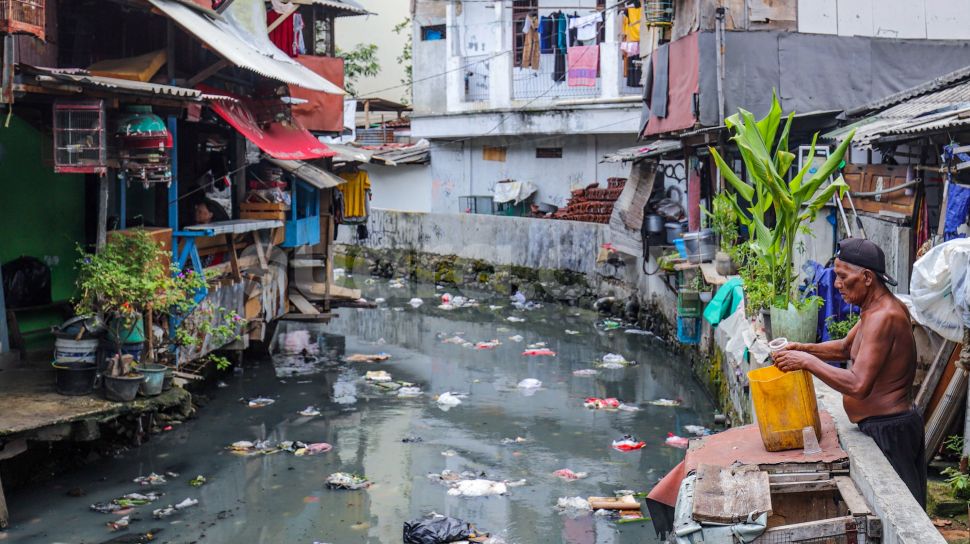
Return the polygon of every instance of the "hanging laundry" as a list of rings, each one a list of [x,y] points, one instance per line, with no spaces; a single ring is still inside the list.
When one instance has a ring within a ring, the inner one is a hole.
[[[589,15],[573,18],[569,22],[569,29],[576,29],[576,40],[583,42],[597,39],[598,25],[602,20],[602,13],[595,13]]]
[[[625,37],[624,42],[639,42],[640,38],[640,32],[643,9],[635,7],[630,7],[626,9],[623,18],[623,33]]]
[[[522,30],[524,37],[524,44],[520,66],[523,68],[527,68],[535,70],[539,70],[539,36],[538,31],[539,21],[536,15],[532,14],[527,16],[524,22]]]
[[[293,17],[288,13],[282,14],[273,9],[267,10],[267,25],[269,25],[281,17],[285,17],[284,21],[280,24],[268,34],[270,41],[289,56],[294,58],[296,55],[293,45],[295,40],[294,23]]]
[[[578,46],[570,47],[568,51],[568,85],[571,87],[595,87],[598,71],[599,49],[597,44],[591,46]]]
[[[549,54],[554,53],[555,28],[557,23],[556,20],[553,16],[544,16],[539,18],[539,31],[540,53],[545,54]]]
[[[303,33],[305,26],[301,13],[296,13],[292,16],[293,20],[294,36],[293,51],[298,55],[303,55],[307,53],[304,37]]]
[[[348,181],[338,187],[344,198],[344,217],[347,219],[365,218],[367,214],[366,207],[367,194],[371,187],[368,173],[363,170],[347,170],[339,173],[338,176]]]

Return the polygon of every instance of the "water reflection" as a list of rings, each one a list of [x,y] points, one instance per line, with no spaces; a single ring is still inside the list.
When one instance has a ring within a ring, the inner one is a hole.
[[[433,511],[466,520],[511,542],[626,543],[656,540],[649,523],[622,525],[595,516],[563,517],[553,508],[559,497],[607,495],[620,488],[645,490],[683,457],[683,451],[663,446],[667,432],[681,433],[684,424],[708,424],[713,407],[692,378],[686,361],[671,355],[647,336],[597,330],[595,314],[552,305],[533,311],[515,311],[502,302],[481,297],[482,307],[443,311],[430,302],[415,310],[406,302],[414,296],[429,298],[434,290],[424,286],[376,294],[387,298],[387,308],[367,311],[345,310],[328,327],[288,326],[309,331],[308,339],[321,351],[308,370],[301,355],[247,363],[243,373],[226,380],[229,387],[212,390],[213,399],[198,418],[154,439],[146,445],[11,497],[14,528],[8,534],[17,542],[103,542],[113,536],[103,525],[113,517],[87,511],[87,505],[136,490],[132,477],[174,469],[183,476],[165,486],[166,502],[198,497],[200,506],[163,521],[151,520],[148,507],[131,526],[130,533],[161,527],[160,541],[225,543],[400,542],[403,522]],[[526,486],[510,488],[507,496],[480,498],[451,497],[444,487],[426,477],[446,470],[475,472],[496,481],[527,480]],[[235,440],[292,440],[333,443],[333,452],[298,458],[286,453],[249,457],[234,456],[224,448]],[[395,379],[419,384],[425,394],[405,399],[360,381],[366,370],[386,370]],[[341,342],[321,333],[346,336],[346,353],[389,353],[393,358],[385,363],[331,366],[326,355]],[[588,377],[573,376],[572,371],[587,368],[610,351],[641,364]],[[363,474],[375,484],[367,491],[326,490],[326,477],[337,471]],[[581,403],[588,396],[614,397],[640,408],[636,413],[587,410]],[[649,445],[643,450],[624,454],[610,449],[611,441],[631,432]],[[440,341],[456,334],[471,342],[499,339],[502,345],[479,351]],[[437,408],[432,396],[449,391],[467,394],[461,404],[446,412]],[[523,357],[526,344],[544,341],[557,357]],[[564,481],[551,474],[562,467],[591,474],[584,480]],[[275,404],[254,410],[238,400],[261,395],[276,399]],[[658,398],[680,398],[682,407],[659,407],[647,403]],[[526,394],[516,385],[524,379],[539,379],[543,386]],[[81,499],[65,497],[65,491],[79,485],[89,493]],[[186,483],[197,474],[205,474],[209,483],[198,489]],[[297,413],[312,404],[322,415],[308,418]],[[518,437],[526,441],[503,444],[503,439]],[[421,437],[421,442],[402,443],[406,437]],[[526,319],[509,323],[509,315]],[[522,343],[507,339],[521,334]],[[487,304],[507,306],[492,311]]]

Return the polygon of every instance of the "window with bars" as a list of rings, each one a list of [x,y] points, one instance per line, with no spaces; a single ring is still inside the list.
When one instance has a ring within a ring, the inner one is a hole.
[[[537,147],[536,150],[535,157],[541,159],[558,159],[562,158],[562,147]]]
[[[515,66],[521,66],[523,49],[525,44],[525,35],[522,30],[526,19],[529,15],[538,13],[538,0],[514,0],[512,10],[512,18],[514,42],[514,58]]]

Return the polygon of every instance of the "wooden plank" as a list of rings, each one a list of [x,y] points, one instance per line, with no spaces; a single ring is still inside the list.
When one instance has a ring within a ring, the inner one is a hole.
[[[229,235],[228,238],[229,253],[232,278],[237,282],[242,280],[238,258],[238,254],[234,236]]]
[[[833,479],[827,479],[829,480],[782,482],[770,484],[770,492],[773,494],[799,493],[804,493],[836,490],[837,487]]]
[[[846,476],[838,476],[834,478],[841,497],[851,515],[856,516],[867,515],[871,513],[868,505],[851,478]]]
[[[315,283],[301,283],[296,286],[299,291],[309,296],[328,296],[332,299],[337,298],[357,299],[361,297],[361,291],[358,289],[353,289],[333,284],[323,284]]]
[[[857,529],[858,525],[856,518],[849,516],[832,518],[816,521],[785,525],[767,530],[753,542],[757,543],[766,542],[793,542],[840,536],[845,535],[848,531]],[[860,529],[865,530],[865,525]]]
[[[266,257],[265,251],[263,245],[262,236],[260,231],[254,231],[253,236],[254,244],[256,249],[258,261],[259,261],[260,267],[264,271],[268,269],[268,263]]]
[[[907,183],[907,165],[887,165],[881,164],[859,165],[847,164],[843,172],[843,176],[852,193],[870,193],[889,189]],[[883,210],[897,212],[907,217],[913,217],[916,199],[916,190],[901,190],[876,196],[859,196],[853,195],[853,201],[858,211],[876,214]],[[842,200],[846,209],[850,210],[848,196]]]
[[[914,403],[916,410],[924,417],[930,404],[930,400],[937,389],[943,376],[956,344],[948,340],[944,340],[937,352],[924,378],[919,391],[916,396]]]
[[[812,481],[827,480],[831,478],[830,472],[804,472],[803,473],[769,474],[769,482],[772,484],[780,483],[797,482]]]
[[[932,412],[925,426],[925,461],[928,465],[936,453],[942,442],[946,431],[953,422],[958,410],[962,407],[963,401],[967,394],[968,374],[964,369],[957,367],[943,397],[937,407]]]
[[[256,266],[258,261],[256,255],[248,255],[237,259],[238,266],[243,270]],[[213,272],[217,274],[223,274],[229,272],[231,269],[231,262],[227,261],[219,264],[210,266],[204,269],[208,272]]]
[[[730,524],[745,520],[752,514],[756,516],[771,512],[771,502],[768,473],[760,470],[754,466],[729,467],[724,468],[713,465],[701,464],[698,470],[694,498],[692,517],[695,521]]]
[[[316,315],[321,314],[303,295],[295,291],[290,291],[288,296],[290,300],[302,314],[311,315]]]
[[[279,318],[282,320],[305,321],[328,321],[336,316],[331,313],[320,313],[312,315],[297,313],[288,313]]]

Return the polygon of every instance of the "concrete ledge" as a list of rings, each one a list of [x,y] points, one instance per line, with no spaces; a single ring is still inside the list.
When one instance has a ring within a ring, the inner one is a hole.
[[[913,497],[873,440],[861,432],[855,424],[850,422],[842,406],[842,395],[820,381],[815,379],[815,388],[820,407],[826,409],[833,417],[842,447],[848,453],[850,461],[850,476],[877,516],[881,519],[883,527],[883,543],[888,544],[946,544],[945,540]]]

